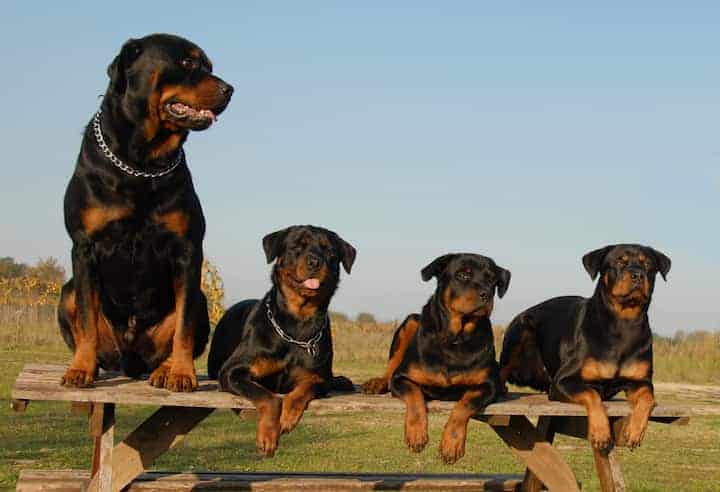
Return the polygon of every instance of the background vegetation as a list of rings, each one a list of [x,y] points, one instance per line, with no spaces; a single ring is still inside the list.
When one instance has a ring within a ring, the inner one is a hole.
[[[434,413],[430,419],[430,446],[421,454],[408,453],[402,440],[402,416],[389,414],[317,414],[310,412],[294,432],[284,437],[277,457],[263,460],[254,451],[254,420],[240,420],[229,412],[217,411],[186,439],[180,447],[162,457],[155,465],[159,470],[274,471],[437,472],[519,473],[524,469],[486,425],[472,424],[466,457],[451,468],[440,464],[437,445],[446,416]],[[0,490],[12,490],[20,468],[60,469],[89,467],[91,448],[85,417],[70,414],[67,403],[33,402],[25,413],[15,414],[10,409],[10,392],[14,379],[26,362],[69,363],[70,354],[61,339],[55,320],[55,307],[65,274],[53,258],[43,259],[31,266],[16,263],[9,257],[0,259],[0,364],[6,369],[0,373],[0,471]],[[651,424],[645,443],[639,451],[618,450],[629,491],[675,490],[720,491],[720,446],[720,418],[696,418],[686,427]],[[709,332],[678,333],[673,337],[656,337],[654,345],[658,400],[665,402],[699,402],[720,404],[720,380],[720,334]],[[391,337],[398,322],[378,322],[371,313],[362,313],[353,319],[342,313],[331,313],[335,350],[335,370],[359,383],[383,370]],[[571,465],[586,490],[599,490],[587,442],[561,436],[555,443]],[[211,321],[217,322],[223,311],[224,288],[218,269],[206,262],[203,271],[203,290],[208,297]],[[118,406],[118,436],[124,436],[155,409]],[[501,344],[503,328],[495,327],[496,345]],[[205,372],[205,356],[197,364],[200,372]]]

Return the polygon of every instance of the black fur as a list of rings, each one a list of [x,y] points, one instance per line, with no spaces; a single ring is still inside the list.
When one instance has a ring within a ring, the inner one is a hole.
[[[154,369],[170,355],[172,343],[157,347],[151,331],[175,311],[177,284],[185,289],[185,336],[193,339],[193,357],[201,354],[207,342],[209,329],[206,300],[199,288],[205,220],[187,165],[184,161],[171,173],[157,178],[134,177],[115,167],[98,146],[91,121],[86,128],[75,170],[66,190],[64,202],[65,226],[72,240],[73,276],[63,288],[58,314],[61,332],[72,351],[77,349],[73,328],[76,321],[84,334],[94,314],[92,296],[99,296],[99,318],[111,326],[112,335],[100,335],[97,346],[97,364],[106,369],[121,369],[133,377]],[[126,42],[108,68],[110,83],[101,104],[102,135],[112,152],[125,163],[141,171],[152,173],[168,167],[177,158],[189,131],[208,128],[208,118],[194,110],[176,119],[167,113],[170,104],[178,102],[196,103],[217,115],[226,108],[233,88],[211,73],[210,61],[198,46],[177,36],[157,34]],[[83,385],[82,377],[74,381],[69,378],[64,384]],[[174,226],[166,214],[177,214],[178,220]],[[96,362],[84,361],[90,367]]]

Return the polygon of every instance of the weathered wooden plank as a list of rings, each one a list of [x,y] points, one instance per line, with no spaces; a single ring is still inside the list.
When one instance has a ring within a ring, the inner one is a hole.
[[[59,382],[64,371],[64,366],[47,364],[27,364],[21,373],[12,391],[12,398],[20,400],[47,400],[118,403],[133,405],[176,406],[252,410],[253,406],[249,401],[231,394],[218,391],[217,382],[203,376],[199,377],[199,390],[192,393],[177,393],[151,387],[146,380],[136,380],[108,373],[100,375],[94,387],[86,389],[68,388],[61,386]],[[502,401],[488,406],[482,415],[573,416],[586,416],[584,407],[574,404],[549,401],[546,395],[514,393]],[[339,393],[327,398],[312,401],[309,410],[313,412],[390,411],[404,411],[404,404],[388,395],[364,395],[357,393]],[[720,415],[720,405],[660,405],[653,410],[653,417],[671,418],[698,415]],[[625,400],[615,400],[605,403],[608,415],[620,417],[628,414],[630,409]],[[429,411],[449,411],[452,407],[452,402],[429,402]]]
[[[359,491],[382,490],[417,491],[519,491],[520,477],[516,475],[432,474],[354,474],[332,473],[328,474],[310,473],[210,473],[186,474],[154,472],[142,475],[127,488],[127,492],[211,490],[215,491],[244,490],[268,492],[275,491]],[[89,473],[84,471],[48,471],[22,470],[17,485],[17,492],[30,492],[49,491],[80,492],[89,482]]]
[[[29,400],[25,399],[13,399],[11,404],[12,408],[15,412],[23,412],[26,410],[29,403]]]
[[[121,490],[147,469],[153,463],[156,458],[179,443],[192,429],[214,411],[210,408],[172,407],[165,406],[159,409],[131,433],[115,448],[113,456],[113,471],[112,490],[117,491]]]
[[[625,485],[620,466],[614,451],[606,453],[593,449],[593,454],[597,472],[601,487],[602,492],[625,492]]]
[[[512,416],[510,426],[492,426],[493,429],[511,449],[514,454],[523,461],[532,472],[550,491],[579,491],[577,481],[571,469],[556,450],[532,424],[525,416]]]
[[[91,415],[92,411],[92,403],[88,402],[71,402],[71,414],[76,415]]]
[[[112,492],[113,466],[114,429],[115,423],[115,404],[93,404],[89,421],[90,432],[94,439],[94,449],[91,472],[92,481],[88,489],[91,492]]]
[[[538,432],[548,443],[552,444],[555,434],[554,424],[553,420],[558,418],[554,417],[542,416],[538,418],[537,428]],[[523,492],[540,492],[543,487],[542,481],[527,467],[522,486]]]

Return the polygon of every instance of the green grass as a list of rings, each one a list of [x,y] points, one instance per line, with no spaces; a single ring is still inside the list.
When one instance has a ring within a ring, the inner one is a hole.
[[[524,469],[487,425],[471,422],[466,456],[455,465],[445,467],[438,458],[438,442],[447,415],[433,414],[430,419],[430,444],[422,454],[409,453],[402,442],[402,413],[307,414],[295,431],[283,437],[277,456],[265,460],[256,454],[254,443],[255,421],[240,419],[228,411],[217,411],[196,428],[179,447],[161,457],[154,466],[157,470],[209,471],[306,471],[522,473]],[[21,367],[28,362],[68,362],[68,350],[56,343],[14,346],[0,349],[0,364],[5,368],[0,378],[0,489],[12,490],[20,469],[76,469],[89,467],[91,446],[86,417],[70,415],[68,404],[31,402],[26,412],[15,414],[10,409],[10,388]],[[647,437],[641,449],[632,453],[622,448],[619,453],[629,491],[675,490],[720,491],[720,418],[695,418],[686,426],[651,424]],[[357,383],[381,372],[389,341],[387,330],[357,329],[336,331],[336,372],[352,376]],[[586,490],[598,490],[591,453],[585,441],[559,436],[555,444],[566,458]],[[117,434],[120,439],[155,409],[146,407],[127,407],[119,405],[117,411]],[[673,396],[659,393],[659,401],[673,401]],[[201,373],[205,368],[204,360],[199,363]]]

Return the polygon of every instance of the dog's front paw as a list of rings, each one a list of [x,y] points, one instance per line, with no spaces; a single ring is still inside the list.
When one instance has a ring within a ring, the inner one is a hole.
[[[589,419],[588,432],[588,438],[593,448],[604,453],[609,452],[613,446],[613,440],[609,422],[606,418],[597,418],[595,419]]]
[[[80,369],[81,368],[69,367],[60,381],[63,386],[83,388],[92,386],[95,378],[94,370]]]
[[[411,451],[417,453],[421,452],[424,449],[428,442],[427,421],[422,421],[420,418],[406,421],[405,430],[405,440],[406,444]]]
[[[445,464],[453,464],[465,455],[466,432],[462,429],[457,428],[448,424],[444,429],[440,445],[440,454],[442,459]]]
[[[365,382],[362,387],[362,392],[366,394],[383,394],[389,392],[388,380],[382,376],[377,378],[373,378]]]
[[[625,444],[632,450],[639,447],[646,433],[648,425],[647,419],[643,419],[631,416],[630,420],[624,431],[624,436]]]
[[[197,378],[194,371],[190,372],[185,371],[181,372],[176,372],[171,369],[165,383],[165,388],[171,391],[178,392],[192,392],[198,387]]]
[[[169,375],[170,369],[167,364],[163,364],[158,367],[151,373],[148,381],[151,386],[158,388],[165,388]]]
[[[259,453],[267,457],[273,457],[278,447],[280,434],[280,426],[279,421],[281,410],[281,403],[280,399],[273,397],[273,399],[263,406],[258,408],[258,414],[256,438],[256,447]]]
[[[283,402],[280,418],[280,433],[283,434],[291,432],[298,424],[304,412],[304,408],[297,404],[290,402],[287,397]]]

